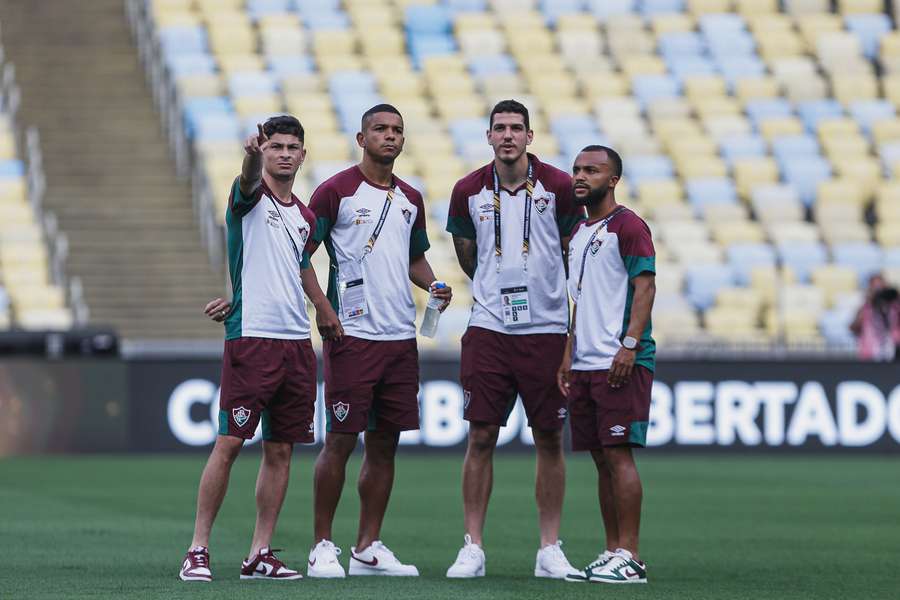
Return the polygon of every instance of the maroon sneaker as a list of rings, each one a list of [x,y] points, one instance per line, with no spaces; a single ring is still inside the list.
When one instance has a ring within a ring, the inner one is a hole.
[[[242,565],[240,579],[293,580],[303,578],[300,573],[285,566],[283,562],[276,557],[273,550],[269,547],[263,547],[254,558],[248,561],[243,561]]]
[[[197,546],[189,550],[185,556],[181,570],[179,574],[180,579],[184,581],[196,581],[211,582],[212,578],[209,566],[209,553],[207,548],[202,546]]]

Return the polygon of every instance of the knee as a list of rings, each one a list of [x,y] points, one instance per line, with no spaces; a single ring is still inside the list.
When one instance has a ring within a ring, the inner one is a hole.
[[[474,426],[470,426],[468,437],[468,449],[470,453],[481,455],[492,453],[496,445],[499,433],[499,427],[494,425],[484,425]]]
[[[213,456],[222,461],[230,465],[235,461],[242,448],[244,440],[233,436],[219,435],[216,440],[213,450]]]
[[[562,430],[533,430],[533,434],[536,450],[543,454],[562,454],[562,443],[563,437]]]
[[[327,459],[336,459],[346,461],[352,453],[356,446],[358,438],[356,434],[334,433],[328,433],[320,456]]]
[[[292,444],[281,442],[269,442],[263,441],[263,448],[264,458],[268,464],[276,466],[286,466],[290,464],[292,453]]]
[[[368,432],[365,437],[365,458],[367,462],[381,464],[392,463],[394,460],[399,439],[399,434],[391,433],[382,434],[377,432]]]

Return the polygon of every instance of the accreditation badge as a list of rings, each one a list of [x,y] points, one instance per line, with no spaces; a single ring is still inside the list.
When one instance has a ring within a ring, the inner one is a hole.
[[[338,285],[340,301],[341,317],[345,319],[353,319],[368,314],[368,309],[362,263],[356,260],[349,260],[338,263]]]
[[[531,314],[526,272],[521,269],[502,269],[499,275],[500,307],[504,324],[507,328],[531,324]]]

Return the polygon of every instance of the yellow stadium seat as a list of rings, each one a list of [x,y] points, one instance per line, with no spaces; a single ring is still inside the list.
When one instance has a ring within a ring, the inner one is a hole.
[[[659,200],[654,204],[641,204],[641,210],[646,212],[646,216],[656,219],[662,222],[669,221],[684,221],[694,219],[693,209],[687,203],[679,200],[670,200]]]
[[[686,240],[670,246],[672,253],[681,264],[686,265],[711,264],[720,264],[723,259],[723,250],[721,246],[713,242],[702,240]]]
[[[446,74],[428,77],[426,77],[425,83],[430,95],[434,97],[463,96],[470,96],[474,94],[475,90],[474,82],[468,74],[451,72]]]
[[[879,51],[879,58],[882,66],[886,72],[892,74],[900,71],[900,32],[895,30],[885,34],[880,38]]]
[[[775,183],[779,180],[779,172],[778,165],[772,157],[747,157],[736,159],[733,164],[733,174],[737,191],[742,198],[749,198],[755,187]]]
[[[710,138],[704,135],[687,135],[676,137],[668,140],[667,147],[670,154],[678,160],[682,157],[689,156],[712,156],[718,160],[717,146]]]
[[[261,29],[260,34],[260,41],[263,54],[274,56],[280,56],[301,54],[305,53],[307,44],[307,39],[302,29],[297,26],[280,26]]]
[[[741,108],[737,101],[730,97],[721,96],[723,97],[712,97],[700,99],[693,102],[694,107],[699,117],[703,119],[725,116],[735,116],[741,114]]]
[[[664,75],[667,71],[666,66],[662,59],[656,55],[644,54],[637,54],[624,57],[620,62],[621,68],[626,77],[632,78],[637,76],[652,75]]]
[[[438,114],[446,120],[451,120],[465,118],[483,118],[488,108],[482,98],[474,95],[466,96],[440,97],[434,99]]]
[[[694,19],[685,13],[664,13],[660,14],[655,14],[650,17],[650,24],[654,35],[658,37],[666,33],[679,32],[688,32],[694,30]]]
[[[750,343],[762,341],[765,337],[758,325],[758,315],[753,312],[740,307],[725,307],[715,306],[710,308],[705,312],[703,317],[706,329],[714,338],[726,341]]]
[[[867,242],[871,241],[872,235],[868,226],[860,222],[850,222],[838,221],[820,223],[820,227],[824,241],[830,245],[844,243]]]
[[[582,92],[589,100],[596,100],[604,98],[616,97],[620,97],[629,93],[630,89],[630,83],[625,77],[616,73],[604,74],[603,77],[599,77],[595,74],[585,73],[579,73],[576,75],[581,88]]]
[[[318,54],[316,58],[320,71],[326,77],[338,72],[353,71],[365,71],[365,66],[362,57],[358,55],[328,54]]]
[[[494,55],[503,53],[506,48],[506,41],[503,35],[500,31],[488,29],[463,31],[456,35],[461,51],[468,56],[474,56]]]
[[[763,33],[793,31],[794,29],[793,19],[788,15],[776,11],[763,11],[756,13],[743,13],[748,24],[748,27],[758,39]],[[739,0],[740,5],[746,4],[751,7],[763,5],[770,0]],[[777,4],[779,0],[771,0],[771,4]]]
[[[280,81],[282,90],[286,94],[315,92],[324,91],[326,87],[320,74],[316,73],[305,73],[299,74],[286,75]]]
[[[716,293],[715,307],[727,307],[743,309],[752,313],[758,317],[760,310],[765,305],[765,299],[763,295],[759,290],[752,287],[739,287],[727,286],[719,289]]]
[[[811,271],[811,279],[812,283],[822,290],[825,296],[825,301],[827,306],[834,306],[836,298],[840,295],[849,292],[857,291],[858,285],[858,277],[856,272],[851,268],[838,265],[831,264],[818,266]]]
[[[675,201],[682,202],[684,195],[682,187],[678,180],[672,179],[667,180],[650,180],[640,182],[637,187],[637,196],[642,205],[647,206],[654,206],[662,203]]]
[[[314,52],[318,55],[353,54],[357,51],[358,39],[352,30],[317,30],[313,32],[312,45]]]
[[[857,181],[851,178],[837,178],[824,181],[819,184],[817,192],[817,204],[822,203],[846,204],[861,210],[867,198],[866,190],[861,187]]]
[[[882,0],[837,0],[838,12],[845,15],[850,14],[878,13],[882,12],[884,5]]]
[[[187,99],[197,97],[203,97],[218,96],[224,94],[224,86],[221,77],[217,74],[196,74],[188,76],[182,76],[177,79],[176,84],[179,94],[182,99]]]
[[[733,2],[730,0],[687,0],[687,9],[689,13],[695,16],[700,16],[704,14],[715,13],[725,13],[733,11]]]
[[[583,13],[566,13],[558,16],[556,23],[556,29],[560,32],[584,32],[586,31],[597,32],[597,21],[592,17],[588,17]]]
[[[232,53],[215,56],[219,67],[225,77],[235,72],[252,71],[265,71],[265,65],[263,57],[258,54],[247,54]]]
[[[676,246],[680,243],[686,240],[695,241],[705,241],[709,239],[709,230],[706,224],[693,218],[689,220],[677,221],[672,220],[662,221],[658,222],[658,231],[661,238],[672,246]]]
[[[782,83],[786,95],[788,99],[795,103],[812,101],[822,99],[828,97],[828,85],[823,77],[816,74],[808,77],[799,77],[794,80],[789,80]]]
[[[675,161],[677,170],[683,179],[687,180],[695,178],[722,178],[727,176],[728,170],[724,161],[717,156],[713,155],[701,156],[703,155],[690,155],[682,157],[677,156]]]
[[[855,73],[841,73],[832,75],[831,81],[834,97],[844,105],[848,105],[854,102],[862,100],[869,100],[877,98],[879,94],[878,83],[877,79],[873,75],[865,73],[861,74]]]
[[[767,76],[761,77],[747,77],[738,79],[735,84],[735,95],[740,101],[745,103],[752,100],[775,98],[779,95],[779,86],[775,79]]]
[[[867,156],[870,151],[870,145],[867,139],[860,134],[830,134],[825,136],[821,136],[820,141],[826,156],[833,162],[837,162],[849,156],[853,157],[860,156]]]
[[[861,222],[863,215],[863,206],[840,200],[829,200],[825,201],[818,199],[814,207],[815,221],[826,226],[833,223],[842,222]]]
[[[725,137],[733,136],[748,135],[751,131],[751,127],[749,122],[743,115],[737,115],[733,116],[720,116],[703,119],[703,125],[709,135],[714,139],[719,140]]]
[[[746,17],[752,17],[760,15],[777,14],[779,9],[778,4],[778,0],[735,0],[735,7],[736,11]]]
[[[769,223],[768,232],[771,240],[776,244],[780,244],[792,242],[817,242],[820,238],[820,231],[818,227],[810,223],[798,221],[796,222],[773,222]]]
[[[283,106],[282,101],[280,96],[276,94],[268,94],[264,95],[243,96],[233,99],[233,104],[236,112],[242,117],[246,117],[265,114],[271,115],[283,111]]]
[[[900,219],[892,221],[878,223],[875,227],[875,239],[884,247],[900,247]]]
[[[684,85],[684,92],[686,97],[694,103],[702,99],[711,97],[724,96],[728,94],[725,80],[721,76],[707,75],[696,75],[685,78]]]
[[[418,75],[411,73],[400,73],[396,75],[379,80],[379,90],[386,96],[418,96],[423,94],[425,90],[425,86],[423,81]]]
[[[892,286],[900,288],[900,267],[886,267],[883,271],[885,278]]]
[[[775,138],[784,136],[799,135],[805,131],[802,122],[795,117],[775,117],[761,120],[759,126],[761,132],[763,136],[768,142],[772,142]]]
[[[691,107],[684,99],[678,98],[662,98],[652,101],[647,107],[647,114],[651,121],[662,118],[689,118],[691,114]]]
[[[720,222],[711,224],[713,237],[718,243],[726,246],[739,243],[760,243],[765,241],[765,235],[761,227],[756,223],[749,221],[732,221],[730,222]]]
[[[894,142],[900,140],[900,119],[893,117],[894,118],[881,119],[877,120],[872,123],[871,132],[877,146],[888,142]]]
[[[484,78],[480,81],[476,85],[485,96],[496,96],[515,97],[521,95],[526,88],[525,84],[521,77],[515,73],[499,74]]]
[[[702,213],[705,221],[711,225],[715,223],[744,222],[748,220],[748,215],[747,210],[744,205],[736,203],[726,203],[709,203],[702,206]]]
[[[360,34],[360,40],[361,52],[370,60],[388,56],[402,56],[405,49],[405,41],[397,29],[383,29],[381,30],[369,30],[364,34]]]
[[[847,157],[846,160],[838,160],[833,165],[838,175],[853,180],[861,189],[866,199],[870,198],[875,192],[882,179],[882,172],[880,163],[874,157],[860,156],[854,157]]]
[[[819,11],[818,14],[811,14],[797,20],[796,23],[799,30],[805,41],[810,49],[814,49],[820,35],[831,32],[837,32],[842,30],[842,21],[838,16],[834,15],[827,11]],[[825,0],[826,5],[830,0]]]

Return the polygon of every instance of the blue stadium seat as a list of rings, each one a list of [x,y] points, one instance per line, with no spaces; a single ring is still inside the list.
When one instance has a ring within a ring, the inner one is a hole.
[[[290,0],[247,0],[247,9],[252,18],[257,19],[263,16],[290,13],[294,3]]]
[[[818,156],[800,156],[787,159],[780,165],[784,179],[797,189],[801,202],[808,207],[814,202],[819,184],[831,177],[831,166],[827,160]]]
[[[446,0],[445,3],[450,10],[455,13],[458,12],[477,12],[484,11],[487,7],[487,0]]]
[[[827,343],[844,346],[853,346],[856,340],[855,336],[850,330],[850,325],[855,317],[855,307],[838,307],[824,312],[820,317],[818,322],[819,328]]]
[[[206,30],[200,26],[171,26],[163,28],[158,31],[159,42],[161,51],[164,57],[168,57],[174,54],[203,54],[208,52]]]
[[[652,101],[661,98],[667,98],[678,97],[680,93],[680,87],[679,83],[675,77],[668,75],[645,75],[634,77],[632,81],[633,93],[644,108]]]
[[[327,13],[341,13],[341,0],[293,0],[296,9],[300,14],[305,16],[309,15]]]
[[[588,7],[591,13],[601,22],[605,22],[611,17],[626,15],[630,14],[636,11],[637,7],[637,0],[588,0]]]
[[[759,128],[760,122],[767,119],[792,116],[793,112],[791,104],[789,101],[783,98],[770,98],[768,99],[760,99],[747,102],[745,109],[755,128]]]
[[[888,268],[893,268],[900,267],[900,247],[884,248],[883,257],[883,267]]]
[[[570,172],[575,159],[582,149],[588,146],[597,144],[612,147],[610,140],[601,134],[597,133],[574,133],[563,137],[556,136],[559,141],[562,154],[560,158],[563,162],[563,171]]]
[[[561,141],[567,136],[574,135],[585,135],[599,137],[599,131],[597,131],[596,121],[591,117],[586,115],[574,116],[557,117],[551,120],[550,128],[554,135]]]
[[[191,131],[192,136],[197,140],[208,141],[219,141],[240,140],[242,137],[242,128],[236,116],[230,113],[207,113],[197,117],[193,124]]]
[[[663,58],[668,59],[676,57],[703,55],[706,49],[702,36],[694,32],[670,32],[660,35],[658,42],[658,48]]]
[[[685,79],[692,76],[716,74],[717,70],[713,62],[704,56],[698,55],[694,56],[674,57],[666,61],[670,72],[677,78],[679,82],[683,83]]]
[[[894,141],[883,144],[878,148],[878,153],[885,171],[892,173],[894,177],[900,176],[900,172],[894,166],[900,164],[900,141]]]
[[[476,77],[487,77],[498,74],[503,74],[516,73],[517,67],[515,60],[511,56],[504,54],[499,55],[477,56],[469,58],[468,63],[469,70],[472,75]]]
[[[736,159],[752,157],[764,157],[767,153],[767,148],[765,140],[760,136],[752,134],[748,135],[729,137],[725,138],[720,141],[720,148],[721,154],[731,167]]]
[[[539,8],[546,20],[551,26],[555,24],[559,16],[567,14],[572,14],[581,13],[585,10],[586,4],[584,0],[541,0],[539,4]]]
[[[767,70],[765,64],[758,58],[754,56],[717,56],[715,61],[719,69],[729,86],[733,86],[737,79],[752,77],[760,77],[765,75]]]
[[[183,114],[186,133],[189,137],[193,137],[200,121],[206,117],[215,118],[220,118],[231,123],[229,130],[238,131],[236,118],[230,101],[224,97],[219,96],[215,97],[197,97],[189,99],[183,107]],[[204,132],[208,134],[209,130]]]
[[[806,129],[812,133],[816,133],[818,124],[822,120],[842,117],[844,113],[842,105],[837,100],[831,99],[821,99],[806,102],[802,102],[797,105],[797,112],[803,122]]]
[[[744,20],[740,15],[732,13],[714,13],[701,16],[699,20],[699,29],[707,38],[720,37],[726,37],[737,33],[746,32],[746,24]]]
[[[332,74],[329,80],[329,89],[333,96],[346,96],[358,93],[374,93],[376,90],[376,84],[374,76],[370,72],[350,71],[340,71]]]
[[[845,21],[847,29],[859,37],[862,47],[864,55],[869,59],[873,59],[877,57],[880,43],[880,38],[892,29],[889,17],[882,13],[877,14],[863,14],[849,15],[845,17]]]
[[[710,54],[716,58],[741,57],[750,57],[755,56],[755,42],[752,36],[746,31],[735,31],[724,34],[721,32],[711,36],[707,36],[707,44]]]
[[[813,136],[807,135],[790,135],[776,138],[772,141],[772,152],[779,165],[785,164],[794,158],[799,157],[815,157],[819,156],[820,149],[817,141]]]
[[[702,212],[704,207],[710,204],[732,204],[738,201],[736,189],[731,179],[727,178],[695,178],[687,181],[685,185],[688,201],[698,214]]]
[[[316,65],[311,55],[271,55],[266,57],[267,65],[270,71],[278,77],[301,74],[312,73],[316,71]]]
[[[742,286],[750,285],[752,269],[759,266],[776,266],[776,255],[772,245],[765,243],[740,243],[729,246],[726,251],[729,263],[734,271],[736,282]]]
[[[832,249],[835,264],[849,267],[855,270],[859,277],[860,286],[865,286],[870,276],[880,272],[883,267],[883,260],[882,249],[878,244],[871,242],[855,242],[851,243],[835,244]]]
[[[647,156],[639,156],[631,157],[625,164],[625,176],[636,185],[643,181],[649,180],[668,179],[674,177],[674,171],[672,163],[668,156],[662,155],[651,155]]]
[[[729,265],[710,264],[712,265],[699,265],[689,266],[686,271],[686,294],[688,299],[695,308],[703,310],[707,309],[714,303],[716,294],[720,288],[734,285],[737,281],[733,268]]]
[[[806,242],[791,242],[778,245],[777,249],[780,263],[791,268],[799,282],[808,282],[812,271],[817,267],[825,264],[828,260],[828,254],[823,244],[816,242],[812,243]]]
[[[852,116],[860,125],[862,129],[866,134],[870,134],[873,123],[880,119],[892,118],[896,115],[894,106],[890,101],[881,99],[877,100],[865,100],[853,102],[850,106],[849,111]]]
[[[456,47],[454,39],[451,35],[447,34],[428,35],[422,34],[410,35],[408,39],[409,50],[413,63],[417,68],[421,66],[423,59],[432,56],[451,54],[455,53]]]
[[[646,16],[661,14],[680,13],[684,11],[685,0],[642,0],[640,9],[642,14]]]
[[[426,35],[447,34],[451,32],[452,28],[452,22],[450,13],[445,7],[438,5],[415,5],[407,7],[405,14],[405,25],[406,31],[410,34],[422,34]]]
[[[326,11],[320,12],[309,11],[301,14],[305,26],[311,31],[320,31],[343,30],[350,29],[351,23],[346,13],[340,12],[330,12]]]
[[[230,75],[228,82],[228,88],[232,97],[248,96],[274,93],[278,91],[278,84],[276,78],[270,72],[262,72],[252,71],[250,72],[236,72]]]
[[[184,54],[186,55],[172,54],[166,58],[166,64],[171,74],[175,78],[186,76],[212,74],[216,72],[217,67],[215,59],[211,55],[205,54]]]
[[[0,178],[8,178],[12,177],[17,178],[25,175],[25,170],[24,163],[18,159],[12,159],[8,160],[0,160]]]
[[[484,119],[477,118],[475,119],[458,119],[454,120],[449,123],[449,130],[454,143],[460,150],[470,143],[485,140],[485,133],[488,128],[488,122]]]

